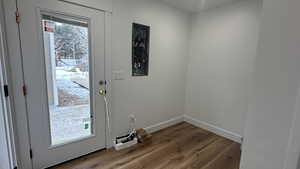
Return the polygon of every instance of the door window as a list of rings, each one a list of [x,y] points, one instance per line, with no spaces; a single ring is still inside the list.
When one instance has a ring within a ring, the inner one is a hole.
[[[75,20],[56,17],[48,15],[42,15],[43,36],[44,44],[44,50],[48,98],[49,118],[51,141],[52,146],[63,144],[85,138],[92,135],[92,117],[91,109],[90,80],[89,57],[89,37],[88,24],[89,23]]]

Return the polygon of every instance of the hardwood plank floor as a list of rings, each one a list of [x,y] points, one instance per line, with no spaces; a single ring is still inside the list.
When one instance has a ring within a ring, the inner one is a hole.
[[[153,140],[151,144],[139,144],[130,148],[118,152],[111,149],[98,152],[77,159],[51,168],[52,169],[239,169],[240,158],[241,154],[239,144],[209,132],[186,123],[181,123],[174,126],[164,129],[153,134]]]

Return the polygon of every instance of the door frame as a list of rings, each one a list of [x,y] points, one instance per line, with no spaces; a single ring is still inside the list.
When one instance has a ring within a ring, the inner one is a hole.
[[[4,123],[4,127],[6,138],[9,163],[10,168],[14,168],[17,164],[16,157],[15,140],[15,136],[12,113],[12,98],[10,94],[11,93],[11,88],[9,87],[11,84],[10,76],[9,72],[8,55],[6,39],[5,22],[4,14],[3,10],[4,10],[3,2],[4,1],[0,0],[0,8],[1,10],[0,15],[1,13],[0,20],[0,70],[0,77],[1,85],[7,85],[8,87],[8,97],[4,96],[3,92],[4,92],[3,86],[1,86],[2,90],[0,95],[1,99],[1,103],[3,106],[3,114],[0,114],[0,116],[3,116]]]
[[[15,133],[16,147],[16,156],[19,169],[32,169],[33,167],[30,153],[31,145],[29,128],[27,106],[26,96],[23,95],[23,87],[25,83],[24,79],[23,62],[22,54],[21,49],[19,32],[20,26],[16,22],[16,15],[18,3],[18,0],[3,0],[4,4],[5,24],[6,28],[7,42],[8,53],[9,55],[8,59],[10,67],[11,72],[10,76],[12,80],[12,99],[14,103],[12,116],[14,120],[13,122],[16,129]],[[113,110],[111,108],[112,92],[111,94],[112,71],[112,59],[111,55],[112,43],[112,12],[99,9],[100,11],[104,12],[105,22],[105,78],[107,82],[106,89],[108,91],[106,96],[110,103],[108,106],[109,110]],[[112,136],[113,135],[106,131],[106,149],[113,146]],[[112,128],[112,122],[110,122],[109,128]],[[106,130],[108,131],[108,127],[106,123]],[[20,18],[22,18],[22,14],[20,14]],[[110,111],[110,117],[112,114]],[[22,22],[22,19],[19,20]]]
[[[300,125],[300,86],[298,86],[298,94],[296,100],[297,100],[294,109],[293,119],[292,122],[292,126],[289,132],[289,140],[286,153],[286,158],[284,164],[284,169],[299,169],[300,167],[300,131],[299,133]]]

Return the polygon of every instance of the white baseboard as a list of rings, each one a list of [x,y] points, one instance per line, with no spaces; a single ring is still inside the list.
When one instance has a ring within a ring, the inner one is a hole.
[[[211,132],[216,134],[217,135],[221,136],[236,142],[238,143],[242,143],[242,136],[239,135],[235,133],[231,132],[219,127],[215,126],[203,121],[198,120],[186,115],[182,116],[179,116],[171,119],[154,125],[144,128],[147,132],[152,133],[163,129],[179,123],[184,121],[188,123],[193,125]]]
[[[184,115],[184,121],[200,128],[207,130],[220,136],[222,136],[226,138],[236,142],[238,143],[242,143],[242,136],[241,136],[237,134],[226,130],[219,127],[215,126],[203,121],[198,120],[188,116]]]
[[[184,116],[179,116],[171,119],[157,124],[144,128],[147,132],[152,133],[163,129],[174,125],[184,121]]]

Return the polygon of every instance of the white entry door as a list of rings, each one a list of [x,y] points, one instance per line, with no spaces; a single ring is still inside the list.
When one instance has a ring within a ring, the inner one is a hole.
[[[32,161],[34,169],[40,169],[55,165],[74,158],[105,148],[106,144],[106,123],[105,108],[102,96],[99,94],[99,90],[105,88],[105,14],[101,11],[69,3],[56,0],[20,0],[18,6],[21,16],[20,24],[21,38],[21,44],[24,67],[24,74],[27,91],[27,105],[29,126],[32,151]]]

